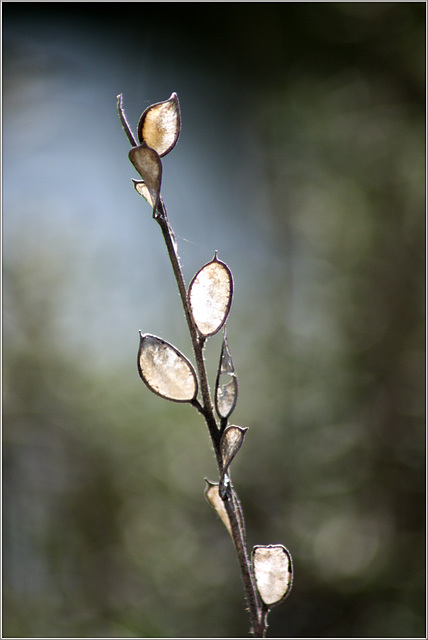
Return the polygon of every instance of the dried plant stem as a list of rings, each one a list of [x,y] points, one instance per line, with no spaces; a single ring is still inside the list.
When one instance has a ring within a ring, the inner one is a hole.
[[[180,296],[191,339],[196,367],[178,350],[166,341],[153,335],[140,333],[140,344],[137,363],[139,375],[151,391],[167,399],[179,402],[189,402],[203,416],[209,431],[218,466],[219,483],[207,481],[205,496],[220,517],[232,537],[241,571],[246,601],[250,617],[250,632],[255,638],[266,638],[267,618],[271,606],[280,602],[287,596],[292,585],[293,570],[291,555],[283,545],[257,545],[253,547],[250,558],[247,547],[245,521],[240,501],[231,481],[230,464],[241,447],[247,428],[228,424],[228,419],[235,407],[238,389],[238,383],[226,336],[225,323],[229,313],[233,291],[233,276],[227,265],[215,256],[196,273],[187,290],[180,262],[175,234],[169,222],[166,208],[161,193],[162,174],[163,170],[161,158],[172,150],[178,139],[181,127],[181,117],[178,96],[173,92],[168,100],[150,105],[141,116],[137,126],[139,146],[127,122],[123,107],[122,95],[117,96],[117,105],[120,121],[131,146],[129,159],[143,180],[134,180],[134,186],[152,207],[153,217],[160,226]],[[215,412],[208,379],[204,357],[205,340],[219,331],[224,326],[223,341],[215,385]],[[221,381],[225,379],[231,378],[226,384]]]
[[[117,97],[117,108],[120,120],[125,133],[126,134],[131,145],[131,147],[136,147],[138,143],[137,142],[133,134],[127,121],[123,107],[123,97],[121,93]]]
[[[187,292],[184,278],[176,248],[172,230],[168,220],[166,209],[162,199],[157,214],[155,218],[160,225],[174,274],[178,287],[181,300],[191,337],[197,368],[203,403],[202,408],[196,400],[194,403],[205,418],[215,449],[217,460],[221,465],[221,459],[219,446],[220,442],[220,435],[215,418],[211,398],[203,354],[204,341],[200,339],[193,319],[187,297]]]
[[[220,447],[220,441],[222,432],[226,426],[224,420],[218,425],[214,412],[203,353],[205,339],[200,337],[196,328],[189,305],[185,282],[178,255],[173,231],[169,223],[164,202],[160,199],[159,205],[154,217],[160,225],[179,292],[190,334],[195,357],[202,399],[202,406],[197,399],[193,401],[194,405],[203,416],[209,430],[217,461],[220,477],[223,472],[223,465]],[[264,638],[266,631],[266,612],[263,612],[262,605],[256,588],[246,544],[246,533],[241,504],[233,486],[229,482],[226,493],[225,506],[230,521],[234,545],[238,556],[251,623],[251,631],[254,637]]]
[[[232,529],[233,539],[239,560],[251,622],[251,629],[254,636],[265,638],[266,626],[261,615],[261,605],[255,585],[246,544],[246,535],[245,524],[243,518],[242,508],[235,490],[232,485],[229,499],[225,501],[225,507],[228,514]]]

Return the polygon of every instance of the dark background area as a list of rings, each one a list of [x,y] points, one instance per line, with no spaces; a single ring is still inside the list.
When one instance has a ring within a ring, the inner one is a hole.
[[[178,92],[184,125],[178,145],[164,161],[163,191],[187,280],[218,251],[234,274],[235,292],[227,333],[239,380],[239,401],[231,422],[250,428],[233,466],[233,477],[247,517],[249,544],[285,543],[294,558],[295,582],[289,598],[270,613],[269,637],[425,637],[425,3],[7,3],[3,4],[3,637],[246,637],[248,629],[238,565],[227,533],[203,497],[204,476],[216,481],[214,461],[203,422],[193,409],[151,395],[137,375],[138,329],[160,335],[191,357],[189,340],[161,236],[146,203],[134,192],[128,144],[116,115],[116,95],[122,91],[128,119],[134,127],[146,106]],[[207,363],[213,387],[221,342],[218,335],[207,344]]]

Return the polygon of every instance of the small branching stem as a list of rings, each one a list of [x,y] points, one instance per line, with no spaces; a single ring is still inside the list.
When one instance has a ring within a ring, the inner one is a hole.
[[[120,120],[125,133],[126,134],[131,145],[133,147],[137,146],[138,144],[134,137],[126,118],[125,113],[123,107],[123,97],[121,93],[117,97],[117,108]]]
[[[210,434],[218,465],[219,477],[223,477],[223,462],[220,447],[221,436],[227,425],[227,419],[221,419],[218,426],[214,411],[203,354],[205,339],[199,335],[191,313],[185,282],[177,251],[174,233],[170,225],[163,199],[159,197],[159,203],[153,216],[160,226],[167,249],[183,307],[191,338],[198,374],[202,403],[196,397],[191,404],[203,415]],[[241,505],[235,490],[232,485],[229,477],[229,481],[224,501],[231,527],[233,540],[240,566],[251,623],[251,632],[255,638],[264,638],[266,633],[268,611],[261,602],[256,588],[251,565],[246,544],[246,529]],[[121,123],[130,143],[133,148],[138,144],[130,128],[125,116],[122,103],[122,94],[117,98],[117,107]]]
[[[230,498],[225,501],[225,507],[231,523],[233,538],[239,561],[243,580],[248,608],[250,614],[252,634],[256,637],[264,637],[265,630],[261,613],[261,606],[257,591],[255,586],[246,544],[246,531],[241,504],[235,490],[231,484]]]
[[[220,435],[215,418],[211,398],[207,374],[203,355],[204,341],[200,340],[191,312],[188,300],[186,286],[180,263],[164,203],[161,199],[159,214],[155,218],[160,225],[178,288],[187,323],[189,328],[194,353],[198,372],[202,398],[203,415],[207,424],[214,446],[218,462],[221,459],[219,449],[220,439]]]
[[[192,403],[203,416],[209,430],[217,461],[220,477],[223,472],[223,465],[220,447],[221,436],[227,424],[227,420],[222,419],[218,426],[214,413],[203,353],[205,339],[200,337],[194,322],[189,304],[185,282],[175,243],[173,232],[169,223],[164,202],[160,199],[159,207],[154,217],[160,225],[179,292],[190,334],[197,368],[202,400],[202,405],[197,399]],[[241,505],[235,490],[230,483],[225,506],[231,525],[233,542],[236,550],[240,566],[251,623],[252,635],[257,638],[264,638],[266,630],[266,616],[262,614],[262,605],[255,584],[250,561],[246,544],[246,532],[242,509]]]

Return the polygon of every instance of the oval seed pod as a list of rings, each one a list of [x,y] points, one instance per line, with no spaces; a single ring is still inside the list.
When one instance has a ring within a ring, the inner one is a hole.
[[[238,393],[238,382],[229,348],[225,329],[219,366],[217,374],[215,390],[215,405],[217,413],[221,419],[227,419],[233,411],[236,405]]]
[[[199,332],[202,337],[207,337],[213,335],[218,332],[226,320],[229,313],[232,300],[233,290],[233,280],[231,271],[225,263],[217,259],[216,253],[213,260],[205,265],[198,271],[189,285],[188,298],[194,321]]]
[[[252,561],[257,588],[262,599],[265,604],[270,607],[280,603],[289,593],[292,587],[293,575],[293,568],[291,556],[287,549],[282,545],[255,545],[252,551]]]
[[[169,343],[153,335],[140,333],[140,343],[138,355],[138,369],[140,376],[149,389],[158,395],[167,399],[178,402],[190,402],[196,398],[198,388],[196,375],[193,366],[181,352]]]
[[[143,144],[132,148],[129,153],[129,158],[135,168],[141,176],[150,196],[150,200],[144,195],[147,200],[152,202],[153,212],[155,214],[158,206],[160,194],[162,175],[162,164],[159,156],[156,151]]]
[[[181,125],[181,117],[179,103],[177,94],[173,92],[168,100],[151,105],[142,114],[139,121],[137,131],[140,144],[144,142],[148,147],[154,149],[161,158],[171,151],[177,142],[180,133]]]

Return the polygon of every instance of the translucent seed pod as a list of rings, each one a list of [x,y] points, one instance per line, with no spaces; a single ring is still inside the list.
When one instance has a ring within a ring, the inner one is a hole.
[[[196,398],[198,388],[196,374],[192,365],[184,355],[172,345],[158,337],[140,332],[140,343],[138,355],[138,369],[140,376],[149,389],[161,397],[178,402],[190,402]]]
[[[139,143],[145,143],[149,147],[155,150],[161,158],[171,151],[177,142],[180,133],[181,125],[181,119],[180,108],[177,94],[173,92],[168,100],[151,105],[142,114],[139,121],[137,130]]]
[[[153,200],[152,195],[146,184],[143,180],[138,180],[132,179],[134,186],[134,187],[139,194],[149,203],[152,208],[154,207],[155,203]]]
[[[220,443],[220,448],[222,457],[223,469],[223,475],[225,474],[232,461],[241,447],[246,433],[248,429],[247,427],[243,428],[235,425],[231,425],[225,429],[222,435]]]
[[[228,496],[228,492],[230,489],[230,476],[228,472],[231,463],[241,447],[248,428],[244,428],[232,425],[225,429],[221,437],[220,444],[220,448],[222,459],[222,464],[223,470],[220,478],[219,489],[220,498],[224,499]]]
[[[139,146],[131,148],[129,154],[129,158],[135,168],[141,176],[148,192],[143,195],[152,204],[153,210],[153,214],[155,214],[159,201],[162,176],[162,166],[160,158],[156,151],[143,144]]]
[[[238,395],[238,382],[225,331],[223,341],[215,388],[215,405],[217,413],[221,419],[227,419],[231,414],[235,408]]]
[[[193,318],[199,333],[203,337],[214,335],[224,325],[230,310],[233,292],[233,280],[231,271],[225,263],[217,259],[216,253],[213,260],[202,267],[196,274],[190,284],[188,296]]]
[[[255,545],[252,551],[252,559],[254,574],[258,591],[264,603],[269,607],[278,604],[287,597],[292,587],[293,575],[293,568],[291,556],[288,550],[282,545]]]
[[[205,478],[206,485],[205,492],[204,491],[205,497],[209,503],[216,511],[229,533],[232,537],[232,531],[230,522],[229,517],[225,508],[224,503],[219,494],[219,483],[213,483]]]

